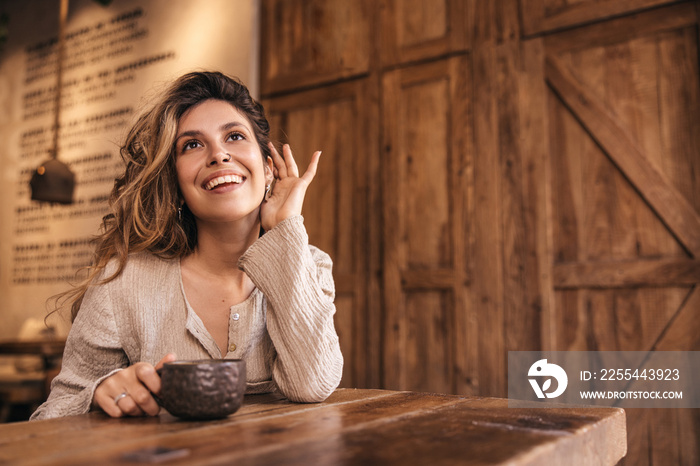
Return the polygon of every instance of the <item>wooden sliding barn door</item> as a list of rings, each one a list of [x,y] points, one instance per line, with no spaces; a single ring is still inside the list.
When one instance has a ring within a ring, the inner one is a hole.
[[[542,322],[550,350],[630,351],[700,350],[700,159],[700,75],[698,71],[698,13],[696,1],[606,21],[547,36],[544,40],[544,76],[549,87],[548,108],[551,209],[552,306]],[[630,450],[625,464],[698,464],[698,437],[700,433],[698,410],[665,410],[627,409]]]
[[[372,100],[373,88],[366,79],[270,99],[264,102],[274,134],[273,140],[292,143],[293,152],[301,170],[305,170],[313,151],[323,150],[317,174],[306,195],[303,214],[311,243],[328,253],[334,261],[333,269],[336,288],[336,325],[345,362],[342,387],[370,386],[378,384],[380,313],[374,304],[378,299],[377,264],[372,264],[371,257],[378,257],[377,242],[371,240],[379,214],[376,209],[370,209],[370,203],[376,204],[375,195],[378,183],[375,178],[380,161],[370,155],[377,142],[376,97]]]

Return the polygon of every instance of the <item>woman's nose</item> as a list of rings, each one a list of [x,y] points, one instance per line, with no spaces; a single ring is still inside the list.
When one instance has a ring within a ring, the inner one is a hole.
[[[216,165],[220,163],[230,162],[231,158],[230,154],[222,150],[218,150],[213,153],[213,154],[209,162],[209,165]]]

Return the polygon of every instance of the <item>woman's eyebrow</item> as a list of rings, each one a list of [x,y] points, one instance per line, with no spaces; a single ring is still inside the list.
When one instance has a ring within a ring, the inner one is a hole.
[[[194,137],[198,136],[202,134],[201,131],[195,130],[190,130],[181,133],[177,135],[175,139],[176,141],[184,137]]]
[[[240,127],[247,130],[248,128],[244,123],[236,121],[232,121],[234,122],[229,122],[224,124],[220,126],[219,131],[223,132],[231,129]],[[197,137],[203,135],[202,131],[196,130],[189,130],[181,133],[177,135],[175,139],[176,141],[184,137]]]
[[[234,121],[221,125],[220,127],[220,131],[225,131],[238,127],[243,127],[244,129],[248,129],[248,128],[244,123],[236,121]]]

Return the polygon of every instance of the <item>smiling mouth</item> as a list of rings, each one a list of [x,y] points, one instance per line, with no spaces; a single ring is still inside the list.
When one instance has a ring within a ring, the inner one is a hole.
[[[243,176],[233,175],[226,175],[222,176],[212,179],[203,187],[207,190],[211,190],[221,185],[226,184],[241,184],[244,180]]]

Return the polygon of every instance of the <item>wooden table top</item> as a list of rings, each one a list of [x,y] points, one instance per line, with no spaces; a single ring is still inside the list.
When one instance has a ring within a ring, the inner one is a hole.
[[[133,452],[156,447],[174,449],[160,460],[168,464],[209,464],[312,465],[342,464],[423,465],[457,464],[472,465],[541,465],[556,464],[579,465],[614,465],[626,454],[626,427],[624,410],[616,408],[507,408],[507,400],[423,393],[374,390],[338,389],[327,401],[316,404],[295,404],[274,395],[246,395],[244,404],[238,412],[223,420],[191,422],[179,420],[164,412],[158,417],[111,419],[99,412],[65,418],[0,425],[0,464],[138,464]]]

